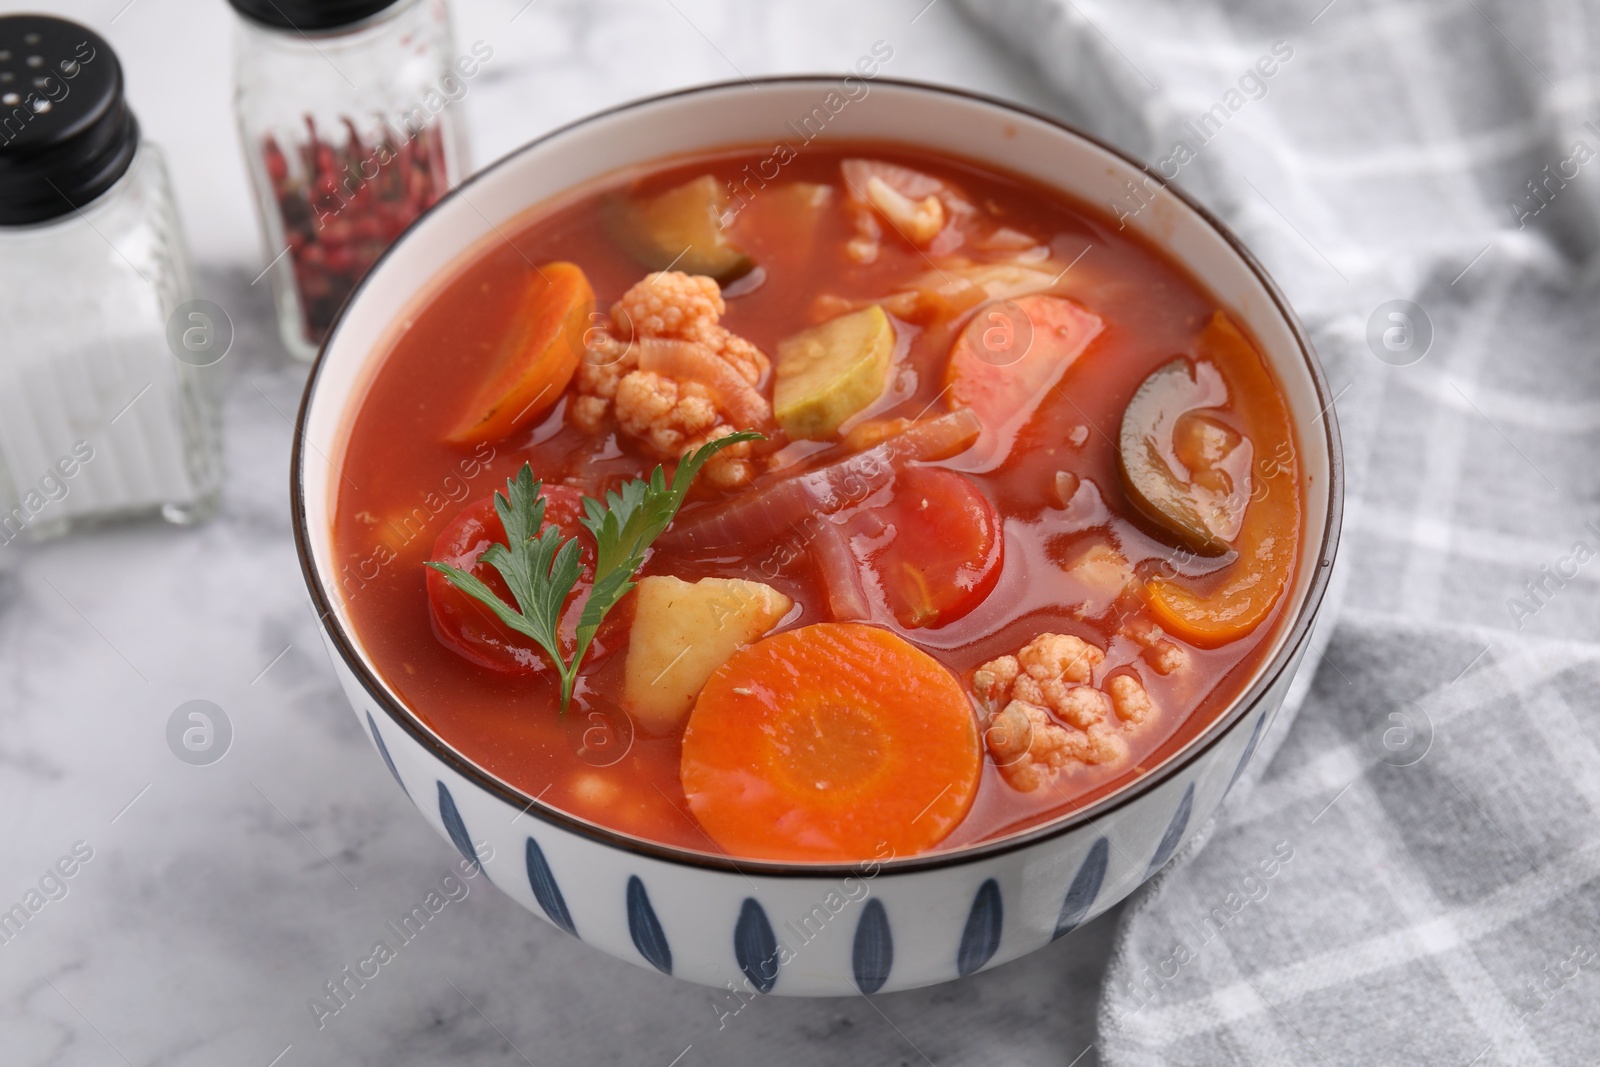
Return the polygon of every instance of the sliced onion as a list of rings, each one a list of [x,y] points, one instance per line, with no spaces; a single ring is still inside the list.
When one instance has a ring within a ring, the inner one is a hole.
[[[870,620],[871,612],[862,583],[861,566],[850,546],[845,532],[832,520],[825,519],[820,522],[810,547],[810,554],[827,595],[830,614],[835,622]]]
[[[638,341],[637,348],[640,369],[683,381],[697,381],[710,392],[714,402],[741,429],[763,429],[771,424],[771,410],[764,397],[738,373],[736,369],[705,346],[695,342],[660,338],[649,338]]]
[[[783,537],[809,516],[830,516],[886,487],[908,463],[949,458],[971,446],[983,427],[974,412],[964,408],[914,424],[904,432],[876,446],[849,457],[734,497],[725,503],[690,513],[671,526],[662,541],[697,553],[716,554],[753,548]]]
[[[952,194],[952,189],[942,181],[920,171],[883,161],[863,159],[848,159],[841,162],[841,174],[845,181],[850,199],[863,203],[868,201],[866,190],[871,179],[877,178],[902,195],[913,200],[920,200],[931,195]]]
[[[879,448],[889,450],[891,461],[900,466],[913,461],[937,461],[955,456],[972,446],[981,432],[982,424],[978,416],[968,408],[960,408],[941,416],[914,423],[906,432],[885,442]]]

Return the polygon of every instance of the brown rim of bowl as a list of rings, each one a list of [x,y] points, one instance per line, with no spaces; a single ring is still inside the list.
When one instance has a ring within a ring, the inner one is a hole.
[[[289,474],[295,547],[312,601],[339,654],[370,696],[396,724],[463,778],[537,819],[600,844],[661,861],[742,875],[835,879],[858,873],[864,866],[876,864],[883,873],[906,873],[956,866],[1029,847],[1092,822],[1136,800],[1193,765],[1280,679],[1307,641],[1326,589],[1339,540],[1343,503],[1343,459],[1337,422],[1327,381],[1305,329],[1266,270],[1233,232],[1195,199],[1127,153],[1055,117],[981,93],[898,78],[876,78],[874,84],[971,100],[1044,123],[1098,148],[1149,176],[1196,214],[1225,241],[1267,291],[1277,311],[1290,328],[1323,408],[1326,443],[1329,455],[1328,514],[1317,550],[1320,558],[1305,597],[1281,646],[1250,687],[1179,754],[1101,801],[1013,835],[952,850],[883,861],[812,863],[738,859],[661,844],[594,824],[537,799],[496,778],[456,751],[389,694],[383,682],[368,670],[325,593],[308,545],[304,486],[301,474],[308,411],[328,351],[344,322],[346,310],[405,236],[456,194],[453,190],[425,212],[382,254],[341,306],[311,368],[297,417]],[[684,96],[769,86],[837,82],[834,73],[768,76],[698,85],[642,98],[594,112],[530,140],[466,179],[458,188],[467,187],[529,149],[597,119]]]

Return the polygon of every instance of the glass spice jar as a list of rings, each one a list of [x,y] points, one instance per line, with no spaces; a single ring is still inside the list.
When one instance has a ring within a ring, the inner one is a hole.
[[[292,355],[311,360],[343,302],[373,263],[407,226],[460,180],[468,167],[464,125],[453,105],[492,50],[480,44],[468,55],[456,56],[444,0],[229,0],[239,14],[233,60],[235,112],[258,207],[281,334]]]
[[[220,468],[212,365],[227,350],[212,343],[232,330],[194,300],[190,264],[161,153],[141,138],[138,123],[126,103],[119,60],[102,37],[71,21],[40,15],[0,16],[0,545],[56,534],[85,519],[156,513],[178,524],[196,521],[214,509]],[[187,347],[173,348],[174,323],[199,327]]]

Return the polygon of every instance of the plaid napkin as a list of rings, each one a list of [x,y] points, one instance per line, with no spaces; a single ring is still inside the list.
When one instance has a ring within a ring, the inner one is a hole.
[[[1124,912],[1100,1007],[1097,1053],[1105,1064],[1594,1064],[1600,1055],[1600,649],[1600,311],[1593,257],[1600,229],[1600,8],[1574,1],[1421,0],[1400,4],[1356,0],[964,0],[969,15],[1028,57],[1062,96],[1064,112],[1144,158],[1223,214],[1274,272],[1309,327],[1331,376],[1350,467],[1340,602],[1331,603],[1308,697],[1277,722],[1276,751],[1265,751],[1212,826]]]

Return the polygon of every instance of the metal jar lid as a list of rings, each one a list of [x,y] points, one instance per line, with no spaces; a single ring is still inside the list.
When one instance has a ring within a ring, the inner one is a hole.
[[[139,143],[138,124],[125,102],[123,75],[115,53],[101,36],[71,21],[43,15],[0,16],[0,225],[23,225],[47,221],[86,206],[116,183],[128,169]]]

